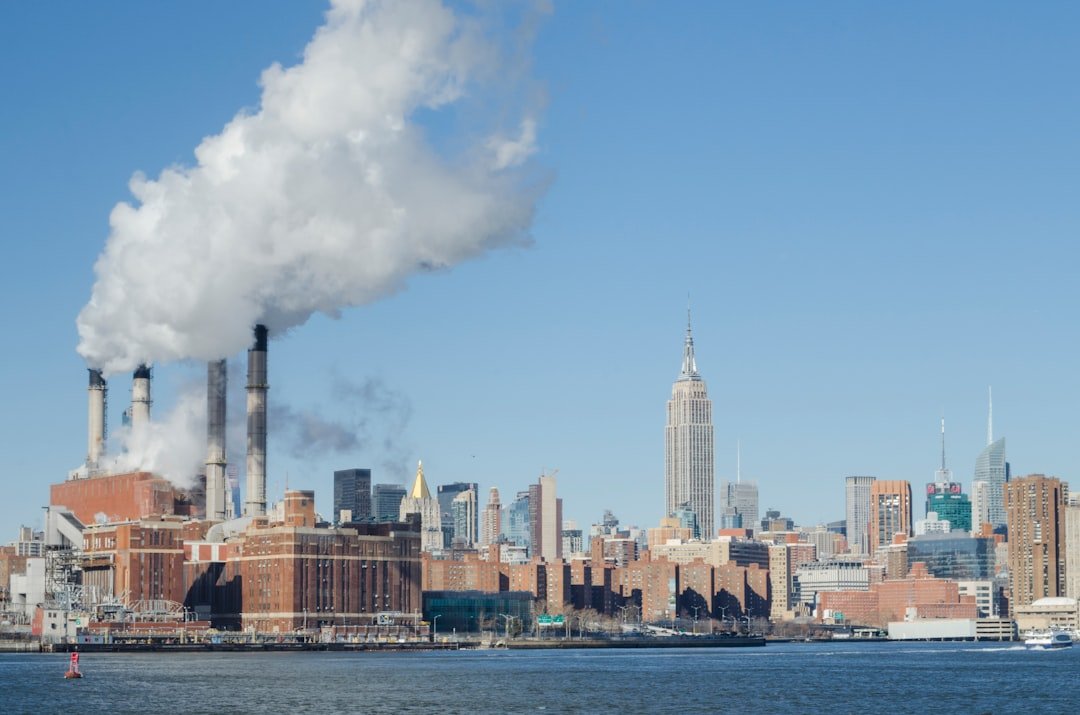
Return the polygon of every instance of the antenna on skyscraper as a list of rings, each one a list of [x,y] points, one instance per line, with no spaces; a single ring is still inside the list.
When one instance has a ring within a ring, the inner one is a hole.
[[[941,421],[941,468],[942,472],[946,472],[946,463],[945,440],[945,420],[943,415]]]
[[[987,434],[987,443],[988,445],[993,443],[993,419],[992,396],[992,386],[988,386],[989,402],[989,408]]]

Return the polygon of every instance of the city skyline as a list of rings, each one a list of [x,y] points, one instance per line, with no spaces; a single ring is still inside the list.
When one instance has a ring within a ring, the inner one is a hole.
[[[372,469],[372,482],[410,484],[413,465],[423,458],[432,485],[466,481],[499,488],[506,500],[555,467],[568,518],[587,525],[610,508],[624,524],[654,525],[663,476],[663,411],[686,292],[694,295],[697,348],[709,357],[717,481],[734,479],[739,442],[745,478],[758,483],[761,510],[773,508],[805,525],[843,518],[844,478],[862,473],[924,485],[937,467],[937,422],[943,409],[950,422],[950,464],[956,481],[969,488],[983,440],[986,387],[994,385],[999,433],[1007,436],[1013,474],[1043,473],[1075,482],[1072,442],[1080,380],[1061,357],[1075,350],[1071,315],[1077,210],[1073,202],[1077,100],[1062,90],[1077,52],[1069,34],[1080,9],[1053,3],[1019,13],[1005,5],[937,9],[933,32],[925,32],[925,10],[895,7],[847,7],[842,27],[811,9],[776,5],[685,8],[557,5],[534,26],[525,87],[536,89],[538,181],[546,185],[526,247],[509,247],[452,268],[417,275],[384,300],[272,336],[268,499],[280,499],[285,485],[316,490],[320,513],[331,514],[333,471],[358,466]],[[8,454],[0,526],[36,525],[49,486],[83,463],[86,449],[86,365],[76,353],[75,317],[87,301],[113,207],[130,199],[130,177],[194,163],[194,148],[259,99],[258,77],[275,62],[291,67],[322,21],[323,4],[286,4],[269,14],[259,2],[236,2],[222,8],[146,6],[65,7],[68,23],[33,5],[4,7],[2,27],[14,28],[0,52],[14,73],[0,134],[0,227],[10,244],[1,272],[9,310],[2,327],[11,340],[0,379],[11,406],[0,421]],[[206,380],[205,365],[154,364],[153,420],[161,420]],[[129,400],[129,373],[110,378],[108,424],[115,429]],[[242,417],[242,354],[229,355],[230,424]],[[228,465],[243,465],[242,440],[229,437]],[[452,133],[449,121],[424,127],[435,140]]]

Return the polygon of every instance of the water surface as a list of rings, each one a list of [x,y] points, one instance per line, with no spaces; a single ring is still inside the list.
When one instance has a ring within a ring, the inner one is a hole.
[[[1074,689],[1080,661],[1080,647],[1050,652],[1014,644],[850,643],[771,645],[764,648],[546,651],[469,651],[429,653],[275,653],[86,654],[81,658],[85,679],[65,681],[66,654],[0,654],[0,713],[246,713],[265,712],[478,714],[483,713],[670,713],[751,712],[755,715],[813,713],[1080,713]]]

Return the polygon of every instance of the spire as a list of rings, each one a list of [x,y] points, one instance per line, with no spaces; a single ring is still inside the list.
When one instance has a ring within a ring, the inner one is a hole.
[[[697,370],[694,352],[691,324],[691,317],[690,308],[688,305],[687,316],[688,318],[686,336],[684,346],[684,352],[681,371],[679,377],[679,381],[690,380],[699,380],[700,376]]]
[[[946,462],[945,439],[945,421],[943,416],[941,422],[941,471],[946,472]]]
[[[415,480],[408,497],[415,499],[430,499],[431,495],[425,480],[422,465],[422,461],[418,461],[418,466]]]
[[[952,480],[951,472],[946,466],[945,435],[945,421],[943,416],[941,419],[941,469],[935,472],[935,482],[938,484],[949,484]]]
[[[992,396],[992,386],[988,387],[989,401],[988,428],[987,426],[987,444],[989,445],[993,443],[993,419]]]

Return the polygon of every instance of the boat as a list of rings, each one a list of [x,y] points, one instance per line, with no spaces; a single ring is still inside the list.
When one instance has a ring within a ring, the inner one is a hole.
[[[1045,648],[1060,648],[1071,647],[1073,644],[1073,640],[1069,632],[1062,630],[1052,629],[1047,631],[1032,631],[1027,634],[1024,641],[1026,646],[1039,646]]]

